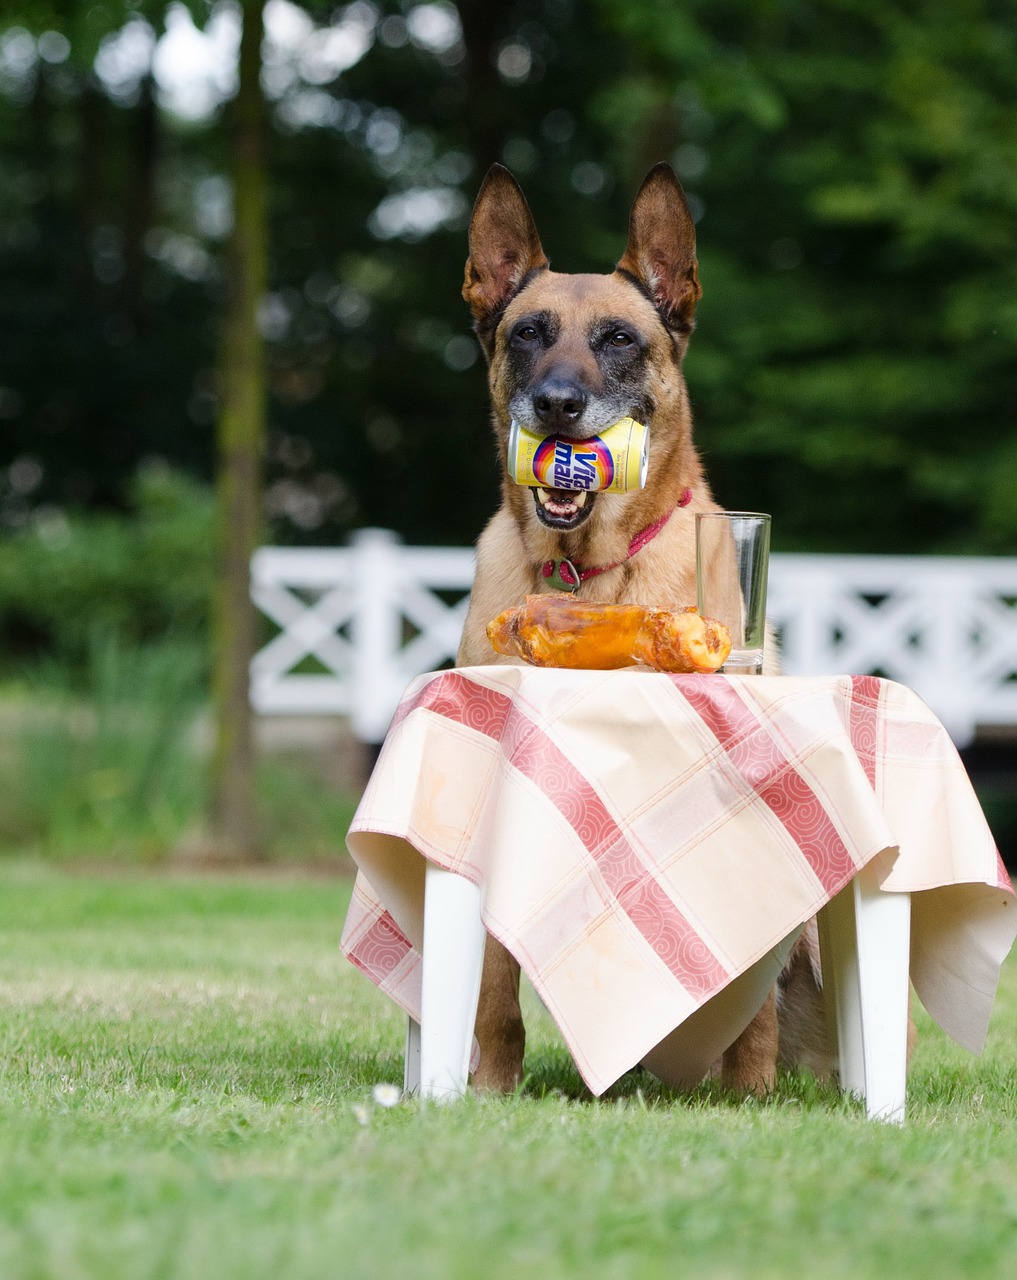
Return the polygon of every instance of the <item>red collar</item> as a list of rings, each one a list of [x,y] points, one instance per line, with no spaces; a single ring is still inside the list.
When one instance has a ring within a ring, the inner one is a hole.
[[[546,560],[540,567],[541,576],[553,587],[564,592],[576,593],[583,582],[622,565],[658,534],[668,521],[673,512],[669,512],[636,534],[630,543],[624,559],[607,565],[580,569],[567,558]],[[686,487],[676,507],[685,507],[692,501],[692,490]]]

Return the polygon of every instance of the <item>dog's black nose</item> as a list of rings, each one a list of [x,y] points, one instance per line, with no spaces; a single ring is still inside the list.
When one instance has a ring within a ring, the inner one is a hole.
[[[533,393],[533,408],[542,425],[556,431],[573,426],[581,418],[587,403],[587,394],[572,381],[564,378],[547,377]]]

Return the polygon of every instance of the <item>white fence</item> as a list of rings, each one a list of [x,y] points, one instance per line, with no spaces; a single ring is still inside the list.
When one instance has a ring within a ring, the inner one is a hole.
[[[978,728],[1017,727],[1017,559],[993,558],[801,555],[785,554],[771,557],[768,611],[781,633],[784,670],[789,674],[871,673],[884,675],[914,688],[938,714],[960,747],[969,744]],[[406,547],[387,530],[362,530],[347,549],[261,548],[252,561],[252,599],[279,631],[255,657],[251,671],[251,704],[259,713],[338,714],[348,716],[355,734],[368,743],[381,741],[403,689],[416,674],[446,664],[455,654],[472,581],[473,553],[468,549]]]

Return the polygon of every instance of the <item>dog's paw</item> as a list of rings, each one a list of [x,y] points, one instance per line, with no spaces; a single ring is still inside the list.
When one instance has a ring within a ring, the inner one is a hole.
[[[515,1093],[521,1085],[523,1075],[521,1062],[505,1059],[501,1060],[495,1055],[490,1055],[485,1059],[483,1054],[476,1070],[471,1077],[471,1086],[475,1092],[509,1095]]]

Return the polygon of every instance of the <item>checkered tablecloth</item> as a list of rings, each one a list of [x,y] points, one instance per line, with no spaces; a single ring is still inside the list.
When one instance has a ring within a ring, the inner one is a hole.
[[[912,893],[911,980],[925,1008],[951,1036],[976,1053],[984,1041],[1000,968],[1017,932],[1014,892],[962,763],[944,728],[913,691],[872,676],[827,678],[674,676],[643,671],[592,672],[489,666],[430,674],[409,686],[347,837],[359,872],[341,943],[346,956],[414,1017],[419,1017],[424,859],[480,884],[485,925],[514,954],[557,1023],[589,1088],[598,1094],[816,912],[873,858],[883,891]]]

